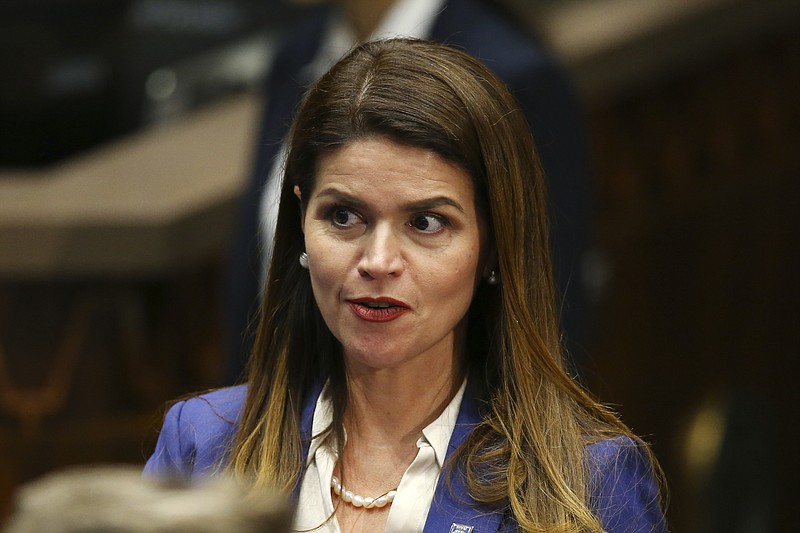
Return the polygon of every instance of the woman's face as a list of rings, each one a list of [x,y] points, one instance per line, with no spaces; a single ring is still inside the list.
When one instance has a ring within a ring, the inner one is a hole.
[[[403,367],[430,372],[454,363],[462,352],[467,312],[483,270],[485,226],[477,209],[472,181],[467,173],[429,150],[405,146],[380,136],[355,141],[321,158],[302,222],[314,296],[329,329],[342,344],[349,371],[374,370]]]

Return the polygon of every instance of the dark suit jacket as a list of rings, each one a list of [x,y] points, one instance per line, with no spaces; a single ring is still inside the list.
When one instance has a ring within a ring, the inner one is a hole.
[[[562,323],[570,350],[577,353],[582,342],[584,314],[584,291],[579,270],[580,260],[587,247],[588,205],[588,184],[584,135],[579,103],[563,70],[534,39],[516,27],[507,16],[489,2],[478,0],[448,0],[446,8],[437,16],[430,39],[454,45],[481,60],[505,82],[519,101],[534,134],[547,181],[552,229],[551,233],[556,287],[562,298]],[[315,80],[307,79],[304,69],[315,57],[331,14],[330,7],[313,12],[297,27],[290,30],[274,61],[267,87],[267,103],[264,109],[254,172],[241,206],[239,225],[235,237],[229,289],[227,342],[232,361],[227,378],[232,383],[241,373],[252,342],[252,331],[248,332],[248,325],[255,315],[264,260],[260,255],[258,233],[260,197],[273,161],[288,130],[294,112],[305,89]]]
[[[191,479],[198,479],[224,469],[228,451],[237,428],[246,393],[245,385],[219,390],[175,404],[168,412],[154,453],[146,463],[145,474],[149,476],[175,476]],[[667,529],[658,500],[658,492],[648,464],[635,444],[625,437],[597,442],[588,447],[592,476],[591,483],[592,499],[591,504],[602,525],[610,533],[666,533]],[[472,526],[474,532],[516,532],[516,525],[507,513],[476,504],[470,497],[461,475],[462,471],[458,468],[451,477],[449,486],[445,476],[440,477],[424,529],[426,533],[449,533],[453,524]],[[463,442],[480,419],[479,402],[467,389],[448,448],[449,455]],[[321,388],[317,387],[306,399],[301,416],[301,431],[304,443],[303,454],[307,457],[311,436],[314,410]]]

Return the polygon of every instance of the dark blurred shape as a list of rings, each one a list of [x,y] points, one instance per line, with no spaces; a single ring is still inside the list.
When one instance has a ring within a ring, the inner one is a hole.
[[[17,166],[49,163],[95,144],[117,132],[112,109],[113,105],[115,60],[124,23],[123,17],[126,0],[89,1],[80,0],[72,2],[14,1],[0,3],[0,124],[0,166]]]
[[[591,386],[605,398],[624,407],[625,420],[654,443],[671,486],[670,520],[675,530],[693,533],[716,531],[796,531],[796,515],[799,427],[793,421],[800,394],[797,381],[800,347],[797,326],[800,322],[798,262],[800,258],[799,172],[800,110],[800,20],[794,7],[777,26],[757,39],[738,40],[701,61],[611,97],[595,97],[589,106],[595,168],[599,190],[596,242],[612,261],[615,275],[594,316]],[[699,484],[682,457],[685,444],[678,436],[687,419],[703,407],[711,391],[722,391],[718,406],[710,410],[717,447],[704,482]]]
[[[155,122],[176,117],[214,99],[261,84],[269,57],[272,40],[295,10],[276,0],[8,0],[0,4],[0,167],[38,166],[49,164]]]
[[[774,490],[776,479],[772,454],[767,452],[774,438],[773,421],[766,402],[756,394],[743,391],[733,393],[716,391],[703,401],[693,415],[685,439],[684,476],[695,508],[696,530],[711,533],[719,532],[764,533],[775,530],[775,497]]]
[[[230,478],[218,477],[201,484],[191,485],[175,481],[144,479],[139,468],[122,466],[93,466],[60,471],[23,486],[18,493],[16,509],[4,530],[5,533],[280,533],[289,532],[292,514],[284,499],[272,493],[258,493],[248,494]]]

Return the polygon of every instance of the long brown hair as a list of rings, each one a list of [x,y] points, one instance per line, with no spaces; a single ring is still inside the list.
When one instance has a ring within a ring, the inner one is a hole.
[[[544,181],[528,125],[509,91],[484,65],[458,50],[426,41],[392,40],[362,44],[345,57],[309,90],[300,107],[291,129],[272,260],[248,375],[249,390],[232,458],[233,471],[260,484],[294,488],[303,474],[299,421],[302,402],[314,382],[329,379],[334,401],[334,431],[341,435],[341,418],[348,394],[339,344],[326,327],[312,295],[309,276],[297,262],[305,244],[300,224],[303,208],[292,192],[296,185],[310,198],[319,157],[362,137],[385,136],[397,142],[433,150],[468,173],[474,182],[478,207],[486,216],[489,235],[496,252],[500,286],[480,285],[470,308],[467,357],[471,383],[484,392],[484,418],[448,464],[465,464],[470,495],[477,501],[509,510],[522,531],[602,531],[589,504],[589,471],[585,460],[587,443],[614,435],[633,436],[613,414],[595,401],[567,374],[561,350],[549,254]]]

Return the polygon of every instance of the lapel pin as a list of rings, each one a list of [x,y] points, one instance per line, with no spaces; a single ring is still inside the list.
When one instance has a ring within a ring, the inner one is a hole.
[[[462,524],[452,523],[449,533],[472,533],[473,530],[473,526],[465,525]]]

